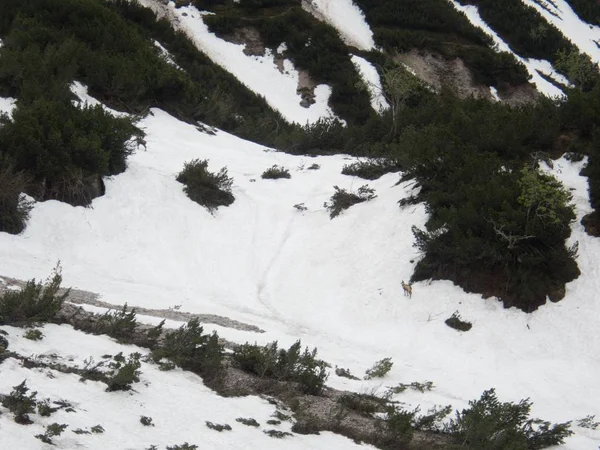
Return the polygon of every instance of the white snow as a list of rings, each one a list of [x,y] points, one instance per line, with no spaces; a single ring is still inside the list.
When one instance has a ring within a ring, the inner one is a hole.
[[[492,86],[490,86],[490,92],[492,96],[492,97],[495,101],[499,101],[501,100],[499,96],[496,88]]]
[[[153,40],[154,45],[157,47],[161,55],[167,63],[168,63],[180,70],[183,70],[174,60],[172,56],[168,51],[161,43],[156,40]]]
[[[73,104],[77,105],[81,104],[91,106],[96,106],[100,105],[104,110],[117,117],[125,117],[129,114],[122,112],[120,112],[108,107],[100,102],[96,99],[88,94],[88,87],[78,81],[74,81],[70,87],[71,92],[76,95],[77,99],[73,101]]]
[[[371,50],[375,48],[372,31],[366,21],[364,14],[356,4],[351,0],[303,0],[302,5],[304,9],[333,26],[348,45],[354,46],[361,50]]]
[[[380,76],[376,69],[370,62],[363,58],[356,55],[352,55],[351,59],[357,70],[367,86],[371,99],[371,105],[376,112],[381,112],[385,109],[389,108],[389,105],[384,96]]]
[[[13,98],[6,98],[0,97],[0,113],[4,113],[10,115],[12,114],[12,112],[16,106],[16,100]]]
[[[518,61],[522,62],[531,76],[531,81],[536,87],[539,92],[549,97],[564,97],[564,93],[557,86],[543,78],[540,74],[541,73],[556,80],[564,78],[554,70],[550,63],[545,61],[528,58],[523,58],[516,54],[504,40],[493,30],[483,20],[479,14],[477,7],[473,5],[461,5],[455,0],[449,0],[456,9],[464,13],[472,24],[482,30],[492,38],[498,51],[503,51],[512,53]]]
[[[583,21],[579,17],[565,0],[521,0],[524,4],[534,8],[551,24],[560,30],[566,38],[578,47],[580,51],[588,55],[595,63],[600,63],[600,27],[596,25],[591,25]]]
[[[128,392],[105,392],[106,384],[92,381],[80,382],[79,376],[46,369],[25,369],[18,360],[10,358],[1,365],[0,393],[7,394],[25,379],[31,391],[37,391],[38,400],[48,398],[52,401],[65,400],[73,405],[75,412],[66,412],[62,409],[48,417],[42,417],[36,414],[30,416],[34,423],[28,426],[17,425],[7,410],[0,417],[0,434],[3,449],[80,448],[103,450],[108,449],[141,449],[156,445],[161,449],[186,442],[197,445],[202,449],[263,449],[267,450],[288,449],[292,450],[344,448],[370,450],[371,446],[355,444],[349,439],[327,432],[320,435],[295,435],[281,439],[271,438],[262,432],[266,429],[276,429],[289,432],[292,424],[286,420],[279,425],[269,425],[265,422],[273,417],[276,407],[257,397],[223,398],[206,387],[198,376],[180,370],[160,371],[156,365],[142,363],[140,381],[132,385],[133,390]],[[92,357],[96,363],[104,360],[103,355],[114,355],[121,351],[126,356],[132,352],[148,353],[145,349],[117,344],[106,337],[86,335],[67,326],[46,325],[41,330],[45,337],[40,341],[30,341],[23,338],[24,330],[10,327],[0,327],[9,333],[8,337],[10,348],[26,356],[83,367],[85,359]],[[53,439],[57,447],[42,444],[34,435],[44,433],[44,426],[55,422],[69,425],[62,435]],[[74,434],[73,429],[88,429],[99,424],[106,430],[100,434]],[[205,421],[232,426],[232,431],[217,432],[206,427]],[[262,425],[257,428],[236,422],[237,417],[254,418]],[[154,426],[142,426],[140,416],[150,417]]]
[[[354,206],[332,221],[322,204],[334,193],[333,186],[356,189],[367,182],[339,173],[350,160],[342,155],[307,158],[273,152],[223,132],[211,136],[177,120],[157,108],[140,124],[147,130],[147,150],[130,156],[128,171],[106,180],[106,195],[93,201],[92,208],[73,207],[54,201],[36,203],[25,231],[17,237],[0,232],[0,274],[22,279],[45,278],[60,258],[66,285],[101,293],[104,302],[164,309],[179,303],[182,311],[218,314],[258,326],[266,331],[260,334],[207,325],[228,339],[263,343],[277,339],[285,347],[300,337],[305,345],[318,347],[321,358],[361,376],[376,360],[391,356],[396,365],[383,381],[354,381],[330,375],[328,385],[359,391],[384,389],[399,382],[432,380],[437,388],[428,393],[405,392],[396,398],[409,406],[447,404],[460,408],[492,386],[503,400],[532,399],[534,416],[561,422],[599,413],[600,335],[596,332],[600,308],[595,296],[600,290],[600,241],[585,234],[578,220],[589,210],[586,179],[578,175],[583,164],[558,160],[554,170],[567,187],[573,187],[578,217],[573,226],[572,241],[579,240],[580,278],[568,285],[565,299],[527,315],[515,309],[503,309],[499,301],[466,293],[448,281],[414,284],[412,299],[403,298],[400,280],[409,278],[418,257],[410,227],[423,227],[427,217],[423,204],[400,209],[396,201],[413,193],[411,184],[396,185],[398,176],[390,174],[368,184],[379,194],[375,200]],[[181,374],[175,383],[144,365],[143,372],[152,373],[150,388],[140,387],[152,402],[124,396],[100,409],[84,400],[104,395],[96,386],[75,384],[61,396],[79,398],[91,414],[101,414],[104,427],[113,430],[105,439],[130,441],[123,430],[134,426],[113,412],[117,409],[139,411],[145,403],[164,424],[151,437],[173,444],[173,436],[197,437],[189,422],[179,422],[178,408],[203,420],[228,421],[242,414],[200,399],[212,395],[191,375]],[[213,215],[187,198],[175,177],[187,160],[208,157],[211,171],[226,166],[234,180],[235,203]],[[576,433],[561,449],[575,450],[598,447],[600,432],[575,428]],[[443,323],[456,310],[474,326],[468,333],[457,333]],[[3,363],[0,385],[11,387],[23,379],[22,369]],[[260,174],[275,163],[291,170],[290,180],[262,180]],[[231,407],[249,410],[268,408],[257,399],[231,399]],[[63,340],[82,347],[72,352],[83,357],[91,352],[79,340],[57,337],[56,349]],[[210,440],[207,448],[238,448],[223,434],[219,443]],[[33,387],[43,393],[45,377],[30,378]],[[299,448],[321,445],[318,437],[313,441],[297,440]],[[4,414],[2,436],[14,434]],[[351,443],[337,441],[328,448],[350,448]],[[292,205],[304,203],[308,210],[300,213]],[[160,403],[172,418],[155,411]],[[314,162],[322,167],[318,170],[302,169]],[[94,425],[89,417],[81,426]],[[170,436],[161,435],[174,426]]]
[[[250,56],[243,53],[244,46],[225,41],[210,32],[202,17],[208,13],[200,12],[193,6],[175,8],[173,3],[170,3],[171,13],[176,17],[178,22],[192,39],[200,50],[208,56],[215,62],[234,75],[251,90],[265,97],[270,106],[280,112],[288,121],[302,124],[315,122],[322,118],[334,116],[328,105],[331,89],[328,85],[320,84],[315,89],[315,103],[308,108],[300,106],[301,97],[297,93],[299,74],[290,61],[286,60],[284,64],[284,72],[280,72],[275,63],[273,52],[267,49],[264,56]]]

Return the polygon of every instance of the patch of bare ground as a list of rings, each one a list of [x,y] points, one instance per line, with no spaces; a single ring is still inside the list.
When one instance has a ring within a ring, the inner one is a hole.
[[[397,54],[394,59],[411,69],[417,77],[438,91],[444,87],[448,87],[461,98],[473,97],[492,100],[492,95],[489,87],[475,82],[470,71],[460,58],[447,59],[442,56],[430,52],[413,49],[409,52]],[[517,86],[503,85],[497,90],[501,101],[514,105],[535,101],[540,95],[531,84]]]

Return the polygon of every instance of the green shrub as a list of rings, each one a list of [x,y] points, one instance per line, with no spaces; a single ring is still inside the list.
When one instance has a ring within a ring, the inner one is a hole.
[[[65,424],[52,423],[54,424],[47,425],[44,434],[39,434],[35,436],[38,439],[47,444],[54,445],[54,443],[52,440],[53,437],[60,436],[64,430],[69,426]]]
[[[112,374],[107,380],[107,391],[123,391],[130,390],[133,383],[139,382],[140,369],[141,365],[140,360],[141,355],[137,353],[130,354],[126,361],[121,352],[113,357],[114,361],[110,365],[114,372]]]
[[[60,409],[59,407],[54,407],[50,406],[50,401],[46,399],[37,403],[37,410],[39,415],[43,417],[48,417],[52,414]]]
[[[291,433],[278,430],[271,429],[269,430],[263,430],[263,432],[269,436],[274,438],[281,439],[288,436],[293,436],[293,434]]]
[[[253,373],[262,378],[267,378],[282,381],[292,381],[298,383],[305,394],[316,395],[321,394],[327,378],[326,363],[322,360],[316,358],[317,352],[316,348],[311,351],[306,348],[302,354],[301,349],[301,341],[299,340],[288,349],[279,349],[276,341],[263,347],[247,343],[237,347],[233,354],[233,360],[237,367],[247,372]]]
[[[13,389],[9,395],[0,396],[2,406],[8,409],[14,416],[15,422],[24,425],[33,423],[29,417],[29,415],[35,412],[37,402],[36,400],[37,392],[28,393],[29,389],[26,385],[26,379],[20,384],[13,387]]]
[[[88,206],[94,198],[104,194],[104,186],[100,177],[117,174],[125,170],[127,156],[133,151],[132,136],[142,134],[134,125],[132,119],[113,117],[100,106],[86,106],[79,108],[66,101],[52,101],[40,98],[30,103],[19,103],[11,118],[0,116],[0,148],[15,161],[15,170],[24,172],[31,176],[32,182],[27,185],[27,193],[39,200],[55,199],[74,205]]]
[[[141,416],[140,419],[140,423],[145,426],[152,426],[153,428],[154,424],[152,418],[147,416]]]
[[[469,408],[456,413],[456,418],[451,420],[446,427],[446,432],[451,434],[456,443],[461,444],[463,448],[472,449],[527,450],[535,450],[563,444],[565,438],[574,433],[570,429],[571,422],[556,424],[537,419],[531,419],[529,416],[532,403],[527,399],[516,404],[512,402],[500,402],[497,397],[494,388],[484,392],[479,400],[469,401]]]
[[[152,357],[155,362],[159,362],[162,358],[167,358],[183,369],[189,370],[202,376],[207,380],[212,380],[217,378],[221,373],[222,368],[223,348],[218,341],[218,335],[215,333],[209,334],[203,334],[203,328],[199,323],[198,319],[194,318],[177,330],[168,332],[165,337],[163,344],[152,352]]]
[[[108,311],[100,317],[97,323],[95,332],[98,334],[106,334],[116,339],[120,342],[128,342],[135,333],[137,326],[136,312],[134,308],[128,310],[126,302],[120,311]]]
[[[372,160],[358,161],[351,164],[344,165],[341,174],[355,176],[369,180],[375,180],[388,173],[394,173],[400,171],[400,167],[398,167],[397,162],[386,159],[374,159]]]
[[[409,388],[422,393],[426,391],[431,391],[434,386],[433,382],[429,381],[423,382],[412,382],[407,384],[403,383],[399,383],[398,385],[391,387],[386,392],[386,396],[391,397],[392,395],[399,394],[404,392]]]
[[[6,324],[19,325],[50,321],[54,318],[61,308],[63,303],[69,294],[69,290],[59,294],[60,286],[62,279],[60,268],[58,264],[51,277],[44,283],[40,282],[36,283],[34,279],[27,282],[26,286],[21,291],[6,291],[0,298],[0,324]]]
[[[43,339],[43,335],[41,331],[38,329],[28,329],[23,336],[24,338],[35,341]]]
[[[167,445],[166,450],[197,450],[198,448],[198,446],[189,444],[187,442],[185,443],[180,445],[168,446]]]
[[[292,177],[291,176],[289,170],[283,167],[278,166],[274,165],[262,173],[261,178],[266,179],[279,179],[284,178],[288,179]]]
[[[392,359],[388,357],[376,362],[371,368],[366,371],[365,379],[367,380],[375,378],[382,378],[389,373],[393,365]]]
[[[228,206],[233,203],[235,199],[231,192],[231,188],[234,180],[228,176],[226,168],[222,168],[217,174],[208,171],[208,160],[203,160],[195,159],[184,164],[184,168],[177,176],[177,181],[185,185],[184,190],[190,199],[203,206],[212,214],[219,206]]]
[[[92,433],[96,434],[100,434],[104,433],[105,429],[100,425],[99,424],[94,426],[90,429]]]
[[[356,204],[371,200],[376,198],[374,189],[369,188],[368,185],[363,185],[355,192],[350,192],[337,186],[334,186],[335,192],[330,199],[329,203],[325,202],[324,206],[330,213],[331,220],[341,214],[341,212]]]
[[[6,232],[12,234],[19,234],[24,230],[31,211],[33,207],[33,203],[28,200],[21,194],[26,191],[29,180],[27,176],[24,172],[16,172],[12,164],[7,162],[0,152],[0,232]]]
[[[219,432],[226,431],[231,431],[232,429],[230,425],[226,424],[216,424],[209,421],[205,421],[206,425],[209,428]]]
[[[252,418],[245,418],[239,417],[241,418],[237,418],[236,421],[243,424],[247,426],[258,427],[261,425],[254,419]]]
[[[340,368],[336,367],[335,369],[335,373],[337,376],[346,378],[354,380],[358,380],[361,379],[351,374],[349,370],[344,368]]]
[[[458,311],[455,311],[450,318],[446,319],[445,323],[450,327],[456,330],[465,332],[470,330],[473,324],[467,321],[463,321]]]
[[[347,408],[367,417],[373,417],[374,413],[385,412],[386,400],[372,395],[362,394],[345,394],[339,397],[337,401],[341,405]]]

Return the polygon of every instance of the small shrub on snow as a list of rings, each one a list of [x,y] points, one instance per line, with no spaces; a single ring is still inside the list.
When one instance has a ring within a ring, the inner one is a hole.
[[[71,431],[74,433],[79,435],[86,434],[91,434],[91,432],[87,430],[79,428],[76,429]]]
[[[28,393],[29,389],[26,385],[25,379],[21,384],[14,386],[10,394],[1,397],[1,402],[2,406],[8,409],[14,416],[15,422],[24,425],[32,423],[28,415],[35,412],[37,402],[36,400],[37,392]]]
[[[522,400],[516,404],[512,402],[500,402],[497,397],[494,388],[484,392],[479,400],[469,401],[469,408],[456,413],[456,417],[447,424],[445,431],[451,435],[456,443],[461,444],[461,448],[470,449],[525,450],[535,450],[545,448],[564,443],[564,439],[574,433],[570,430],[571,422],[556,424],[529,417],[532,404],[528,399]]]
[[[274,419],[270,419],[266,421],[267,424],[272,425],[280,425],[282,421]]]
[[[307,170],[318,170],[320,169],[320,165],[315,163],[314,163],[308,167]]]
[[[36,341],[41,340],[43,339],[43,335],[41,331],[38,329],[30,329],[28,330],[27,330],[23,336],[23,337],[27,339]]]
[[[389,388],[386,394],[390,396],[392,395],[399,394],[406,391],[409,388],[423,393],[426,391],[431,391],[434,386],[433,382],[429,381],[423,382],[412,382],[407,384],[403,383],[399,383],[398,385]]]
[[[141,416],[140,419],[140,423],[145,426],[155,426],[151,417],[145,416]]]
[[[69,426],[65,424],[54,423],[46,426],[46,430],[44,434],[39,434],[35,436],[38,439],[47,444],[54,445],[52,438],[61,435],[64,430]]]
[[[280,411],[277,411],[271,415],[280,421],[291,421],[291,416],[283,413]]]
[[[91,432],[95,434],[101,434],[105,432],[105,429],[99,424],[92,427],[91,428]]]
[[[212,214],[219,206],[229,206],[234,202],[235,198],[231,192],[231,188],[234,180],[228,176],[227,168],[223,168],[217,173],[213,173],[208,170],[208,160],[203,160],[195,159],[184,164],[184,169],[177,176],[176,180],[184,185],[184,191],[190,199],[203,206]]]
[[[445,323],[450,327],[456,330],[465,332],[470,330],[472,327],[472,323],[465,321],[463,321],[458,311],[455,311],[450,318],[446,319]]]
[[[52,407],[49,400],[47,399],[42,401],[38,402],[37,407],[38,414],[43,417],[48,417],[52,414],[60,409],[60,408],[56,407]]]
[[[596,421],[595,420],[595,415],[589,415],[585,417],[576,421],[578,427],[585,428],[595,430],[600,426],[600,422]]]
[[[336,367],[335,369],[335,373],[337,376],[346,378],[354,380],[359,380],[359,378],[351,374],[349,370],[348,369]]]
[[[239,417],[241,418],[237,418],[236,421],[243,424],[247,426],[258,427],[261,425],[253,418],[245,418]]]
[[[63,303],[69,294],[69,290],[59,295],[60,286],[62,281],[60,269],[60,265],[57,265],[51,277],[44,283],[40,282],[36,283],[35,279],[28,281],[25,287],[19,291],[6,291],[0,298],[0,324],[29,324],[39,322],[46,322],[52,320],[61,308]]]
[[[371,200],[376,198],[374,189],[368,187],[368,185],[363,185],[355,192],[350,192],[337,186],[334,186],[335,191],[328,204],[327,202],[323,205],[330,213],[330,218],[332,219],[338,216],[343,211],[356,204]]]
[[[393,365],[392,359],[388,357],[376,362],[373,367],[367,370],[364,378],[367,380],[374,378],[381,378],[385,376],[391,369]]]
[[[216,424],[209,421],[206,421],[206,426],[209,428],[219,432],[226,431],[231,431],[232,429],[230,425],[226,424]]]
[[[107,379],[107,391],[122,391],[131,389],[131,385],[136,382],[139,382],[140,369],[141,365],[140,360],[141,355],[137,353],[130,354],[126,361],[121,352],[113,357],[114,361],[109,366],[116,371]]]
[[[218,341],[218,336],[216,333],[208,334],[203,334],[203,328],[199,323],[198,319],[194,318],[177,330],[168,332],[165,337],[163,344],[152,352],[152,359],[159,364],[162,358],[166,358],[185,370],[189,370],[202,376],[207,380],[215,379],[221,374],[223,353],[223,348]]]
[[[190,444],[186,443],[180,445],[168,446],[167,445],[166,450],[197,450],[199,446]],[[157,448],[154,446],[153,446],[153,447]]]
[[[272,430],[263,430],[264,433],[271,437],[280,439],[289,436],[293,436],[293,434],[291,433],[278,430],[270,429]]]
[[[247,372],[253,373],[262,378],[268,378],[280,381],[289,381],[298,382],[304,393],[314,395],[318,395],[322,392],[327,376],[326,370],[327,364],[322,360],[316,358],[317,350],[309,351],[307,347],[302,354],[301,349],[301,341],[299,340],[287,350],[278,348],[277,342],[261,346],[246,343],[236,348],[233,354],[233,360],[238,367]]]
[[[399,171],[400,169],[397,162],[389,159],[381,158],[383,159],[378,159],[363,161],[358,161],[351,164],[344,165],[341,174],[355,176],[369,180],[375,180],[388,173],[394,173]]]
[[[126,342],[134,333],[137,326],[137,322],[135,308],[128,310],[126,302],[120,311],[108,311],[100,317],[97,323],[96,334],[106,334],[116,339],[120,342]]]
[[[290,179],[291,175],[288,169],[275,165],[266,170],[262,173],[261,178],[266,179],[282,179],[280,178]]]

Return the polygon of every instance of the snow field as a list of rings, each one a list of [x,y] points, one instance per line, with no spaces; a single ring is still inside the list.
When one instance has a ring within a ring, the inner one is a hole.
[[[352,0],[304,0],[302,3],[304,9],[333,26],[338,32],[347,45],[354,46],[361,50],[372,50],[376,47],[373,38],[373,34],[365,19],[364,13],[360,9]]]
[[[152,364],[142,363],[140,382],[132,384],[132,391],[105,392],[106,384],[92,381],[80,382],[79,376],[46,369],[25,369],[18,360],[10,358],[1,365],[0,393],[7,394],[26,378],[30,392],[38,391],[38,401],[48,397],[53,401],[66,400],[74,406],[75,412],[58,411],[49,417],[30,416],[35,423],[28,426],[15,424],[11,413],[0,414],[0,434],[2,438],[2,449],[26,449],[51,448],[33,436],[44,432],[44,426],[55,422],[69,425],[62,435],[53,439],[58,448],[69,449],[81,447],[88,449],[138,449],[156,445],[162,450],[167,445],[188,443],[197,445],[203,449],[287,449],[374,448],[366,445],[360,446],[343,437],[326,432],[319,435],[296,435],[280,439],[271,438],[261,431],[267,429],[275,429],[289,432],[292,424],[287,422],[277,425],[266,424],[277,408],[259,397],[223,398],[204,386],[199,376],[177,369],[165,372]],[[92,357],[97,362],[102,361],[105,354],[114,355],[122,351],[124,356],[134,352],[147,353],[145,349],[117,344],[107,337],[87,335],[68,326],[46,325],[41,330],[45,336],[42,341],[30,341],[22,337],[25,330],[6,326],[0,327],[9,333],[10,350],[23,354],[83,367],[85,359]],[[101,434],[74,434],[75,428],[88,429],[99,424],[106,430]],[[232,431],[217,432],[206,427],[205,421],[231,425]],[[237,417],[254,418],[262,425],[257,428],[235,422]],[[143,426],[139,420],[142,415],[151,417],[155,426]]]
[[[226,340],[266,343],[277,339],[285,348],[300,338],[304,345],[318,348],[320,357],[359,376],[377,360],[391,356],[395,366],[384,380],[354,381],[330,375],[328,385],[358,391],[383,390],[400,382],[432,380],[437,388],[427,393],[405,392],[396,398],[409,406],[421,405],[422,411],[436,403],[461,408],[491,387],[496,387],[500,399],[516,401],[529,396],[534,403],[532,415],[560,423],[598,412],[600,337],[596,332],[600,307],[593,296],[600,288],[597,259],[600,242],[586,235],[578,221],[573,224],[573,241],[578,240],[581,277],[567,286],[567,298],[556,304],[549,303],[530,316],[514,309],[505,310],[497,300],[466,293],[448,281],[414,284],[412,299],[403,297],[399,280],[408,280],[419,256],[413,245],[412,225],[422,228],[427,218],[423,204],[400,209],[396,202],[414,191],[410,184],[395,185],[399,175],[390,174],[372,182],[341,175],[342,166],[352,161],[343,155],[311,158],[280,154],[222,132],[209,136],[155,108],[141,124],[147,131],[148,150],[131,155],[127,172],[106,180],[106,194],[87,209],[50,201],[36,204],[25,232],[17,237],[0,233],[0,274],[22,279],[45,278],[59,258],[63,265],[64,285],[101,293],[103,302],[161,308],[182,304],[181,311],[219,314],[259,326],[267,332],[260,334],[207,325],[206,330],[217,329]],[[234,180],[235,204],[218,210],[214,217],[186,197],[175,177],[187,160],[208,157],[211,171],[226,166]],[[332,221],[322,204],[333,194],[333,185],[355,190],[365,183],[376,189],[377,199],[354,206]],[[589,210],[586,179],[578,175],[583,164],[558,160],[553,171],[573,192],[579,218]],[[561,448],[575,450],[598,447],[600,432],[575,428],[576,434]],[[262,180],[259,174],[275,163],[291,169],[291,180]],[[443,323],[456,310],[474,326],[469,333],[457,333]],[[300,213],[292,206],[303,202],[308,210]],[[314,162],[321,166],[319,170],[306,170]]]

